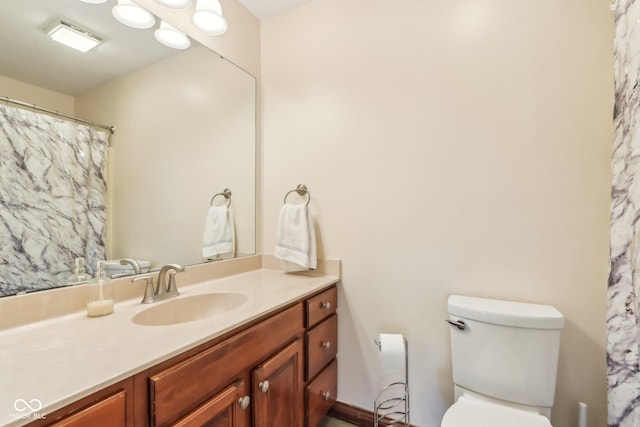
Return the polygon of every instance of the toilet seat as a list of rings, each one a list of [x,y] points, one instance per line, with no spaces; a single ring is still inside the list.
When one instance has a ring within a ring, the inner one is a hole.
[[[464,396],[461,396],[454,405],[447,410],[441,422],[441,427],[466,427],[470,426],[479,427],[552,427],[548,418],[539,414],[516,409]]]

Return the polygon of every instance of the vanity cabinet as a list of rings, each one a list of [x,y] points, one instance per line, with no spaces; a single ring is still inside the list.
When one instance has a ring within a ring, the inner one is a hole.
[[[241,427],[250,426],[249,421],[250,417],[249,408],[250,399],[248,395],[249,391],[248,381],[244,380],[240,380],[215,395],[195,410],[177,421],[173,426],[180,427],[199,427],[205,425],[208,427]]]
[[[303,382],[302,378],[303,364],[302,341],[297,339],[253,370],[252,375],[253,393],[252,391],[254,420],[253,427],[303,426],[304,411],[302,390]]]
[[[199,427],[316,427],[335,401],[337,390],[337,317],[336,312],[337,294],[335,286],[285,307],[274,313],[252,321],[213,340],[165,361],[51,414],[47,419],[34,422],[33,426],[55,425],[69,427],[82,426],[129,427],[164,426]]]
[[[133,379],[130,378],[121,382],[117,383],[50,414],[46,414],[46,418],[35,421],[28,425],[32,426],[81,427],[91,426],[100,427],[133,427],[133,414],[134,410],[133,393]]]
[[[215,395],[207,401],[171,425],[181,427],[251,427],[301,426],[303,417],[302,384],[302,345],[300,339],[296,339],[251,371],[251,382],[254,388],[250,389],[248,378],[239,380]]]
[[[336,312],[337,304],[337,289],[335,286],[305,301],[305,359],[305,398],[306,420],[304,424],[308,427],[316,427],[335,402],[337,395],[337,316]]]
[[[304,330],[302,304],[298,303],[240,332],[233,333],[204,348],[197,349],[186,357],[182,355],[154,367],[135,376],[136,398],[136,425],[167,426],[183,421],[187,423],[192,419],[200,420],[208,414],[220,425],[243,427],[257,424],[261,419],[257,414],[262,413],[270,414],[273,410],[263,407],[275,402],[282,406],[299,406],[302,398],[302,358],[301,341]],[[239,383],[252,384],[248,394],[242,386],[236,387]],[[217,408],[229,406],[225,415],[217,412]],[[257,390],[259,380],[263,381],[262,386],[265,390]],[[227,394],[238,397],[233,404]],[[205,423],[187,425],[210,425]],[[295,350],[293,357],[290,348]]]

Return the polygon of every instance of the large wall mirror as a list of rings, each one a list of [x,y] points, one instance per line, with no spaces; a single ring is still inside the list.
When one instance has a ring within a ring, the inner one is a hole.
[[[232,191],[231,205],[236,231],[236,256],[256,254],[255,168],[256,82],[253,76],[193,40],[191,47],[185,50],[175,50],[161,45],[153,38],[153,29],[136,30],[116,22],[111,13],[115,0],[100,4],[91,4],[76,0],[21,0],[0,2],[0,46],[3,56],[0,66],[0,97],[5,97],[10,86],[22,82],[72,97],[74,115],[99,123],[115,126],[115,134],[110,137],[107,174],[106,259],[130,258],[149,261],[152,268],[168,263],[190,265],[208,261],[201,257],[204,222],[213,196],[227,188]],[[43,31],[49,22],[59,18],[94,31],[104,39],[103,44],[85,54],[52,44]],[[19,42],[16,26],[30,29],[35,35]],[[0,259],[0,282],[5,267]],[[30,99],[20,99],[28,103],[37,103]],[[73,259],[69,259],[69,271],[73,266]]]

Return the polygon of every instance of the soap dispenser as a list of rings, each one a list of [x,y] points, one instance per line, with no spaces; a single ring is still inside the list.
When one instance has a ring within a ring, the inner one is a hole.
[[[87,303],[86,308],[88,317],[96,317],[106,315],[112,313],[114,309],[114,305],[112,285],[111,279],[106,275],[105,262],[103,261],[98,261],[95,279],[92,279],[87,285]]]
[[[67,285],[75,285],[87,283],[91,280],[91,276],[86,273],[85,266],[85,260],[82,256],[77,258],[75,258],[75,262],[74,271],[67,280]]]

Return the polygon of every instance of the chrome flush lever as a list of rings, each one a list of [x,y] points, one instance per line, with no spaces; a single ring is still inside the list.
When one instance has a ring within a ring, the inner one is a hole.
[[[465,330],[467,327],[467,325],[463,320],[453,321],[446,319],[445,321],[450,324],[456,327],[460,330]]]

